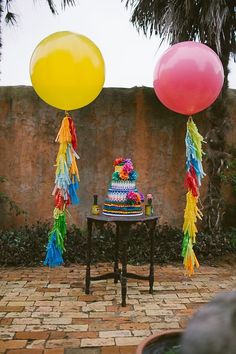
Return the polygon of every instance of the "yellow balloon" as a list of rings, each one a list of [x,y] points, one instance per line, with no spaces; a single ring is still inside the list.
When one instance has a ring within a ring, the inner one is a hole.
[[[76,33],[65,31],[54,33],[45,38],[38,44],[33,53],[30,62],[30,75],[32,84],[39,97],[52,106],[65,110],[73,110],[87,105],[93,101],[99,94],[103,86],[105,78],[105,64],[101,53],[97,46],[87,37]]]

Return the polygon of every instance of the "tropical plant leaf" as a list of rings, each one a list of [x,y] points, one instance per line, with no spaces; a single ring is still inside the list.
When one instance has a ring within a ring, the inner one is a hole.
[[[12,0],[6,0],[5,5],[6,13],[5,17],[5,21],[8,25],[9,23],[13,25],[16,24],[17,20],[15,19],[17,18],[16,14],[11,11],[11,4]],[[3,6],[1,3],[1,11],[4,12]]]
[[[8,25],[9,23],[13,25],[16,24],[17,21],[16,18],[17,17],[16,14],[15,14],[11,12],[7,12],[6,17],[5,15],[5,20]]]
[[[61,6],[63,7],[61,8],[65,8],[67,6],[76,6],[77,5],[77,1],[75,0],[62,0]]]
[[[161,38],[166,38],[171,45],[184,40],[199,40],[203,43],[205,43],[214,48],[220,54],[222,51],[222,43],[227,43],[231,52],[235,53],[236,10],[235,5],[235,0],[219,0],[209,1],[201,0],[197,1],[187,0],[126,0],[126,7],[131,7],[131,22],[135,25],[138,30],[142,30],[145,35],[159,34]]]
[[[53,14],[57,14],[56,6],[53,0],[47,0],[48,5],[50,9]]]
[[[65,6],[74,6],[78,3],[77,2],[76,0],[61,0],[61,8],[64,9],[67,7]],[[53,0],[47,0],[48,5],[50,9],[53,14],[58,14],[56,6]]]

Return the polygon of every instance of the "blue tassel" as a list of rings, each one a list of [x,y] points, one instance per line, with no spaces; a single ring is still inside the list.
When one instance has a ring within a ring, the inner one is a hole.
[[[74,183],[69,185],[69,192],[70,198],[72,205],[78,205],[79,203],[79,199],[77,195],[77,193],[76,193],[79,188],[79,184],[78,180],[76,176],[74,176]]]
[[[48,243],[47,248],[47,252],[46,257],[44,263],[45,267],[47,265],[50,267],[54,267],[62,265],[64,262],[63,258],[62,257],[62,253],[58,246],[57,247],[56,236],[56,232],[54,232],[51,236]]]
[[[56,175],[55,183],[59,189],[62,189],[67,190],[69,185],[71,184],[70,175],[69,177],[69,172],[66,162],[64,165],[64,172],[61,168],[60,170],[57,176]]]
[[[188,160],[192,159],[190,158],[197,159],[196,154],[196,149],[193,142],[191,137],[188,131],[187,131],[185,140],[186,148],[186,154],[187,160]]]
[[[199,187],[201,184],[201,180],[205,175],[205,173],[204,173],[201,161],[197,158],[196,151],[196,149],[193,142],[191,137],[188,131],[187,131],[185,140],[186,146],[186,158],[187,156],[186,165],[186,170],[189,171],[191,164],[194,168],[197,176]]]

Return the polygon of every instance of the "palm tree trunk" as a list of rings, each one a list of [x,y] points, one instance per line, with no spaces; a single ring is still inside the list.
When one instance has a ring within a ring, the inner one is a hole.
[[[220,57],[223,65],[225,77],[224,84],[220,96],[212,106],[208,112],[208,116],[210,127],[206,137],[207,143],[207,148],[205,162],[206,160],[206,172],[209,178],[206,198],[204,202],[204,210],[203,227],[204,231],[209,232],[213,234],[221,231],[223,221],[225,205],[222,196],[222,180],[221,176],[226,168],[228,158],[226,142],[226,134],[229,127],[230,119],[227,104],[228,80],[228,74],[229,72],[228,67],[230,54],[230,50],[224,46],[222,47],[224,51]]]

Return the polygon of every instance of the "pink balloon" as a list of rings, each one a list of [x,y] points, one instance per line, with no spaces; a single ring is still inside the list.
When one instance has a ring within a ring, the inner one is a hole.
[[[154,89],[157,96],[164,105],[173,111],[187,115],[191,115],[201,111],[208,107],[215,101],[221,90],[224,80],[224,73],[222,64],[219,58],[213,50],[207,46],[203,44],[190,41],[185,41],[174,45],[164,52],[164,53],[157,63],[154,72]]]

